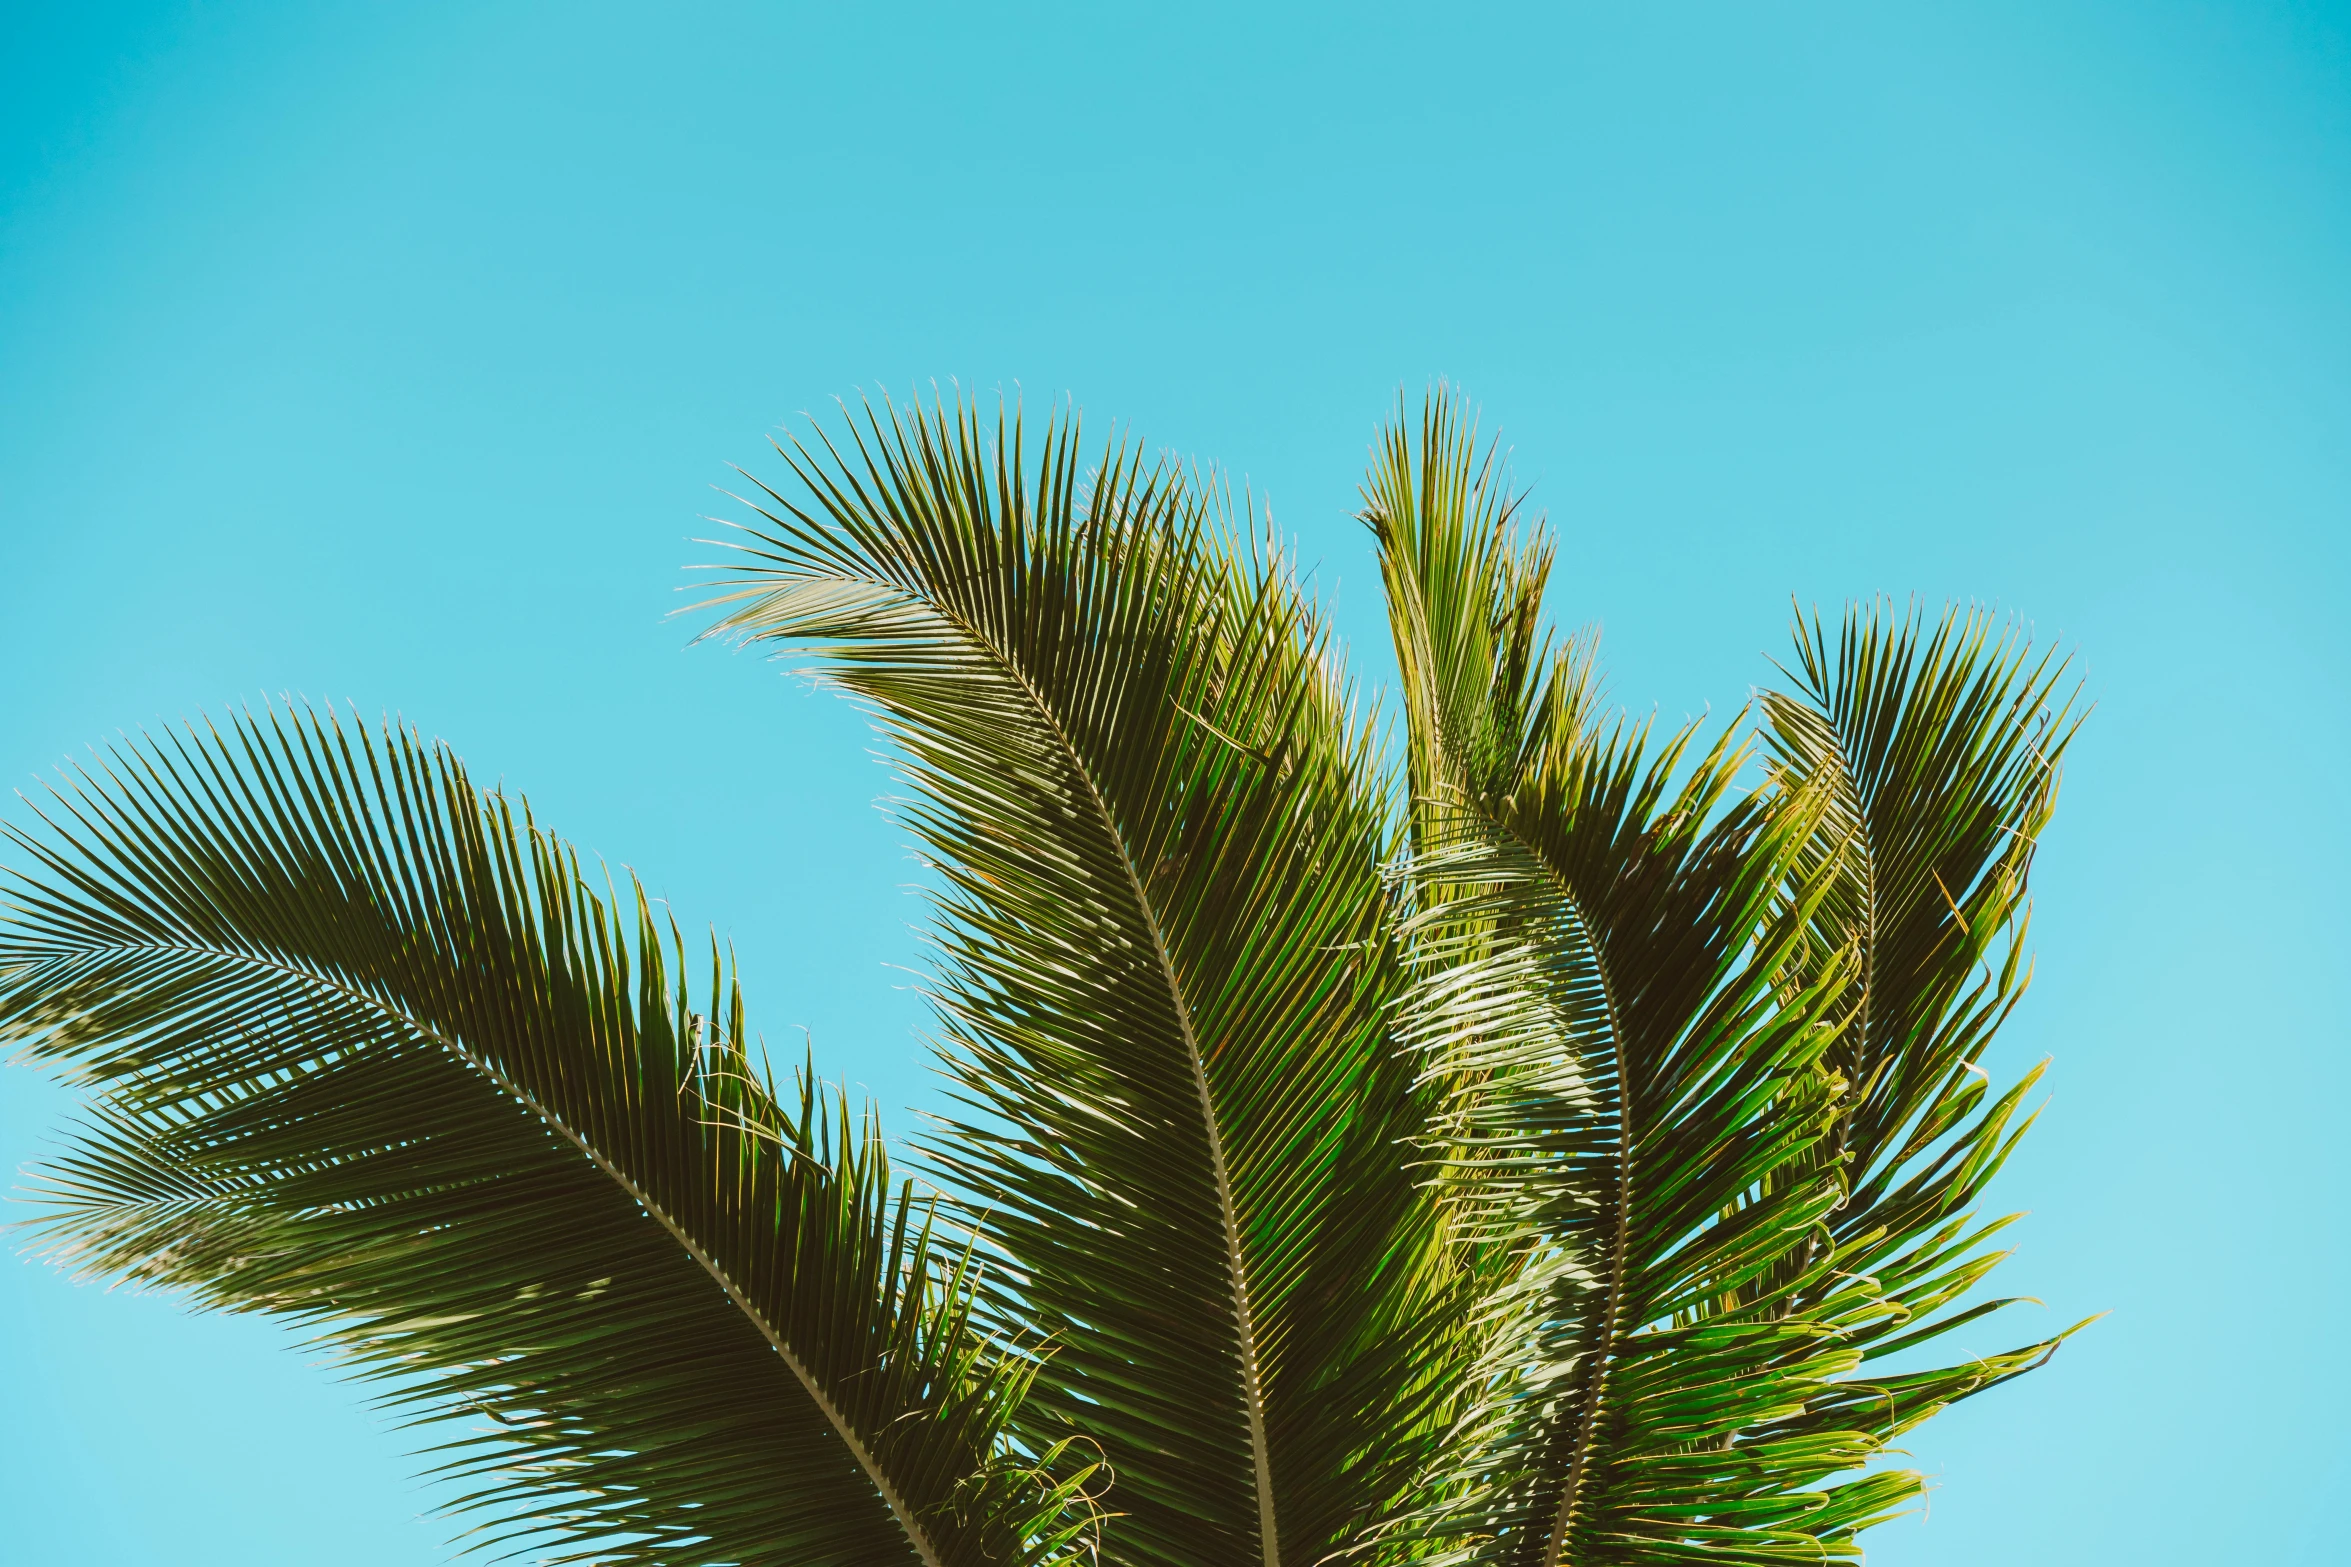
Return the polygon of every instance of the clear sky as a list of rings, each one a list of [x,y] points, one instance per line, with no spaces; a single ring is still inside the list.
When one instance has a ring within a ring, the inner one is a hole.
[[[914,877],[860,719],[666,619],[730,461],[773,472],[764,432],[841,394],[938,382],[1059,399],[1245,478],[1314,563],[1367,677],[1386,666],[1374,567],[1351,508],[1367,442],[1399,391],[1449,375],[1481,405],[1565,539],[1553,604],[1563,624],[1599,623],[1617,698],[1668,717],[1734,710],[1784,644],[1788,606],[1880,592],[1992,603],[2078,650],[2096,703],[2039,869],[2038,985],[1998,1050],[2002,1072],[2054,1055],[2051,1108],[1994,1195],[2032,1212],[2002,1282],[2050,1303],[2011,1331],[2113,1311],[2043,1371],[1917,1432],[1933,1508],[1870,1538],[1875,1564],[2339,1563],[2348,1480],[2345,781],[2351,704],[2351,17],[2341,5],[2203,4],[1329,6],[109,5],[10,6],[0,105],[0,765],[22,782],[112,732],[289,690],[404,714],[740,946],[763,1027],[899,1107],[931,1101],[903,966],[920,963]],[[447,1558],[406,1442],[277,1330],[84,1287],[12,1257],[0,1262],[0,1559],[32,1563],[413,1567]],[[0,1077],[0,1166],[32,1159],[67,1103],[23,1070]]]

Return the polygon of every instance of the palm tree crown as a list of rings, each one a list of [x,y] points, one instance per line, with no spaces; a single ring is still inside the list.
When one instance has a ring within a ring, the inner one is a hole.
[[[1978,1063],[2025,986],[2026,878],[2074,723],[2061,665],[1978,613],[1804,618],[1783,685],[1714,739],[1604,712],[1589,642],[1548,636],[1540,612],[1554,548],[1444,392],[1385,433],[1363,495],[1387,590],[1406,729],[1395,759],[1279,547],[1232,516],[1215,484],[1116,441],[1088,460],[1076,422],[919,403],[778,448],[792,483],[757,490],[712,631],[799,653],[873,712],[914,786],[904,817],[936,874],[939,1055],[961,1108],[921,1144],[923,1181],[894,1176],[877,1121],[804,1070],[772,1080],[723,954],[696,955],[635,884],[595,870],[440,745],[295,706],[122,746],[67,781],[23,828],[0,929],[0,1031],[90,1091],[89,1122],[40,1176],[41,1231],[68,1266],[302,1323],[416,1420],[466,1417],[432,1450],[477,1543],[557,1561],[1038,1567],[1087,1553],[1137,1567],[1328,1563],[1768,1563],[1842,1558],[1923,1484],[1881,1458],[1920,1419],[2042,1362],[2064,1336],[1943,1365],[1932,1341],[2008,1302],[1967,1298],[1998,1259],[1976,1201],[2031,1119]]]

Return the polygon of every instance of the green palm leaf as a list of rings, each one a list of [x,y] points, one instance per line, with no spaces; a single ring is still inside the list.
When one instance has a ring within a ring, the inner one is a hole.
[[[984,1216],[985,1243],[1007,1261],[1001,1309],[1050,1333],[1055,1351],[1022,1418],[1040,1443],[1083,1433],[1118,1475],[1107,1552],[1119,1562],[1316,1561],[1362,1535],[1428,1454],[1457,1329],[1436,1309],[1445,1287],[1435,1204],[1399,1149],[1421,1130],[1430,1102],[1389,1037],[1403,978],[1383,864],[1390,838],[1368,731],[1349,720],[1314,614],[1276,562],[1234,539],[1200,489],[1114,443],[1088,477],[1074,421],[1050,423],[1031,462],[1019,426],[943,406],[868,414],[846,449],[821,441],[782,448],[803,498],[767,490],[722,630],[820,649],[832,678],[872,705],[903,748],[918,797],[908,811],[944,882],[941,1003],[949,1068],[972,1112],[935,1151]]]
[[[1820,1288],[1805,1292],[1805,1310],[1836,1319],[1847,1340],[1877,1361],[2013,1303],[2001,1298],[1950,1310],[2001,1258],[1980,1248],[2014,1216],[1976,1226],[1970,1209],[2032,1120],[2018,1111],[2040,1068],[1995,1097],[1979,1060],[2030,979],[2024,948],[2030,862],[2054,808],[2061,759],[2080,721],[2060,692],[2065,666],[1979,612],[1949,612],[1929,630],[1916,612],[1896,618],[1883,605],[1849,608],[1834,639],[1818,617],[1798,624],[1795,690],[1764,695],[1776,790],[1822,802],[1801,875],[1827,886],[1812,915],[1813,937],[1794,972],[1834,961],[1856,973],[1832,1065],[1850,1087],[1823,1150],[1850,1193],[1806,1253],[1831,1260],[1830,1277],[1874,1280],[1878,1306],[1840,1318]],[[1944,1405],[2038,1364],[2067,1334],[2016,1350],[1893,1378],[1856,1380],[1790,1429],[1875,1418],[1889,1437]]]
[[[2028,872],[2074,723],[2058,664],[1979,614],[1801,623],[1791,687],[1712,741],[1604,714],[1590,642],[1551,639],[1540,611],[1557,550],[1446,392],[1389,431],[1366,489],[1402,676],[1404,797],[1310,599],[1214,484],[1111,441],[1089,470],[1075,420],[888,406],[780,450],[793,494],[762,487],[713,629],[800,656],[870,709],[904,756],[910,822],[938,878],[940,1056],[961,1106],[923,1146],[947,1205],[893,1178],[877,1124],[806,1073],[778,1094],[720,953],[695,1006],[682,941],[636,887],[591,889],[578,856],[436,746],[298,709],[124,746],[56,792],[0,902],[0,1034],[92,1090],[88,1124],[41,1176],[41,1230],[68,1266],[304,1325],[433,1438],[474,1543],[566,1561],[1043,1567],[1092,1551],[1120,1564],[1755,1564],[1843,1559],[1923,1482],[1882,1460],[1919,1419],[2041,1362],[2065,1336],[1937,1368],[1936,1340],[2010,1302],[1973,1296],[2000,1257],[1975,1206],[2025,1128],[2033,1074],[1994,1094],[1981,1060],[2024,990]]]
[[[1917,1342],[1916,1326],[1982,1276],[1962,1214],[1999,1159],[2012,1093],[1953,1161],[1925,1163],[1839,1240],[1853,1102],[1867,1105],[1852,998],[1865,962],[1850,939],[1830,939],[1849,895],[1837,825],[1852,812],[1833,786],[1782,760],[1775,790],[1734,802],[1729,791],[1743,754],[1728,738],[1693,756],[1689,730],[1648,756],[1644,732],[1596,720],[1588,655],[1572,645],[1544,666],[1531,652],[1551,546],[1518,513],[1442,392],[1414,431],[1399,420],[1366,487],[1366,516],[1379,538],[1412,733],[1424,980],[1412,1032],[1454,1091],[1449,1169],[1495,1280],[1484,1356],[1450,1456],[1425,1496],[1414,1549],[1518,1563],[1812,1560],[1854,1553],[1853,1536],[1917,1489],[1915,1475],[1855,1472],[1924,1412],[2035,1360],[2043,1346],[1969,1368],[1966,1380],[1857,1377],[1865,1352]],[[1899,1042],[1881,1051],[1892,1079],[1937,1071]]]
[[[972,1330],[958,1272],[935,1257],[924,1211],[892,1183],[877,1131],[805,1081],[794,1112],[753,1073],[739,998],[714,959],[708,1016],[694,1012],[641,891],[620,902],[587,889],[577,857],[502,796],[478,794],[448,751],[297,711],[120,750],[55,798],[52,833],[14,836],[31,869],[16,879],[0,944],[0,1028],[96,1091],[92,1124],[48,1176],[50,1240],[81,1267],[304,1323],[419,1418],[475,1412],[494,1429],[443,1448],[485,1542],[610,1562],[1036,1563],[1068,1551],[1090,1520],[1076,1473],[1047,1477],[1060,1455],[1015,1447],[1005,1433],[1034,1366],[989,1349]]]

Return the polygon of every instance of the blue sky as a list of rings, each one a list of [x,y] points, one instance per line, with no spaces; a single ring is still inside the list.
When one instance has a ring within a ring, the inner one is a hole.
[[[2345,901],[2351,489],[2351,17],[2342,6],[2033,3],[1965,6],[1124,7],[68,5],[14,10],[0,75],[0,761],[23,783],[112,732],[290,691],[403,713],[739,946],[764,1027],[899,1107],[936,1101],[920,1058],[915,879],[861,720],[669,617],[731,462],[775,471],[763,434],[843,393],[944,383],[1079,406],[1248,482],[1311,561],[1368,678],[1385,667],[1374,567],[1351,510],[1367,442],[1399,392],[1448,375],[1480,404],[1564,538],[1554,615],[1600,628],[1615,696],[1666,717],[1734,711],[1785,643],[1788,606],[1876,593],[1994,604],[2077,650],[2096,704],[2039,868],[2038,982],[1994,1066],[2054,1057],[2051,1107],[1994,1195],[2031,1213],[2002,1282],[2050,1304],[2017,1331],[2111,1309],[2044,1372],[1923,1427],[1909,1446],[1938,1482],[1930,1512],[1872,1536],[1873,1564],[2335,1562],[2347,1495]],[[447,1559],[405,1437],[274,1328],[85,1287],[12,1257],[0,1265],[0,1556],[23,1561],[404,1567]],[[0,1165],[29,1161],[70,1104],[23,1070],[0,1077]]]

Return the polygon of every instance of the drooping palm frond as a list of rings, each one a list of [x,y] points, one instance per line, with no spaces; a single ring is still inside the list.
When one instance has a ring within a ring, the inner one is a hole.
[[[48,834],[12,833],[21,856],[0,929],[0,1029],[95,1091],[92,1124],[47,1176],[49,1239],[79,1266],[304,1324],[418,1418],[478,1413],[494,1429],[443,1449],[485,1542],[604,1562],[1045,1563],[1069,1552],[1091,1521],[1081,1470],[1006,1437],[1032,1366],[976,1335],[958,1270],[934,1254],[925,1210],[893,1185],[877,1132],[805,1080],[795,1112],[753,1070],[740,999],[714,959],[706,1013],[689,1008],[680,946],[633,887],[619,899],[589,890],[578,857],[502,796],[478,793],[448,750],[296,709],[119,749],[53,797]]]
[[[1104,1551],[1116,1562],[1318,1561],[1368,1530],[1428,1454],[1459,1328],[1443,1311],[1435,1205],[1405,1153],[1430,1104],[1389,1035],[1402,978],[1383,867],[1390,829],[1370,742],[1329,672],[1319,621],[1279,564],[1231,535],[1199,487],[1113,443],[1088,480],[1074,420],[1051,422],[1030,462],[1018,424],[943,405],[868,412],[845,449],[826,439],[779,448],[804,493],[766,491],[721,630],[819,651],[832,678],[878,710],[919,793],[908,811],[944,882],[942,1009],[949,1069],[976,1114],[947,1130],[935,1155],[983,1211],[986,1242],[1009,1261],[1007,1310],[1031,1314],[1055,1345],[1024,1417],[1037,1442],[1078,1432],[1098,1443],[1117,1476]]]
[[[1486,1350],[1449,1473],[1440,1470],[1410,1549],[1517,1563],[1810,1561],[1854,1554],[1853,1536],[1917,1490],[1916,1475],[1858,1471],[1899,1431],[1967,1387],[1857,1376],[1865,1351],[1913,1341],[1890,1333],[1969,1288],[1982,1274],[1962,1228],[1909,1234],[1890,1276],[1856,1278],[1861,1236],[1836,1244],[1833,1214],[1846,1199],[1842,1104],[1867,1093],[1852,1071],[1854,948],[1824,939],[1844,888],[1823,844],[1841,808],[1833,788],[1783,765],[1776,790],[1735,802],[1728,791],[1742,754],[1727,738],[1693,758],[1686,730],[1651,758],[1642,732],[1594,718],[1589,665],[1572,646],[1545,670],[1525,658],[1550,554],[1540,535],[1513,533],[1516,511],[1441,394],[1413,433],[1398,422],[1366,487],[1366,517],[1379,537],[1414,743],[1426,965],[1413,1033],[1454,1083],[1457,1185],[1523,1261],[1493,1299]],[[1973,1155],[1914,1172],[1898,1202],[1948,1221],[1969,1203],[1997,1159]],[[1976,1368],[1975,1387],[2026,1364],[2035,1352]]]

